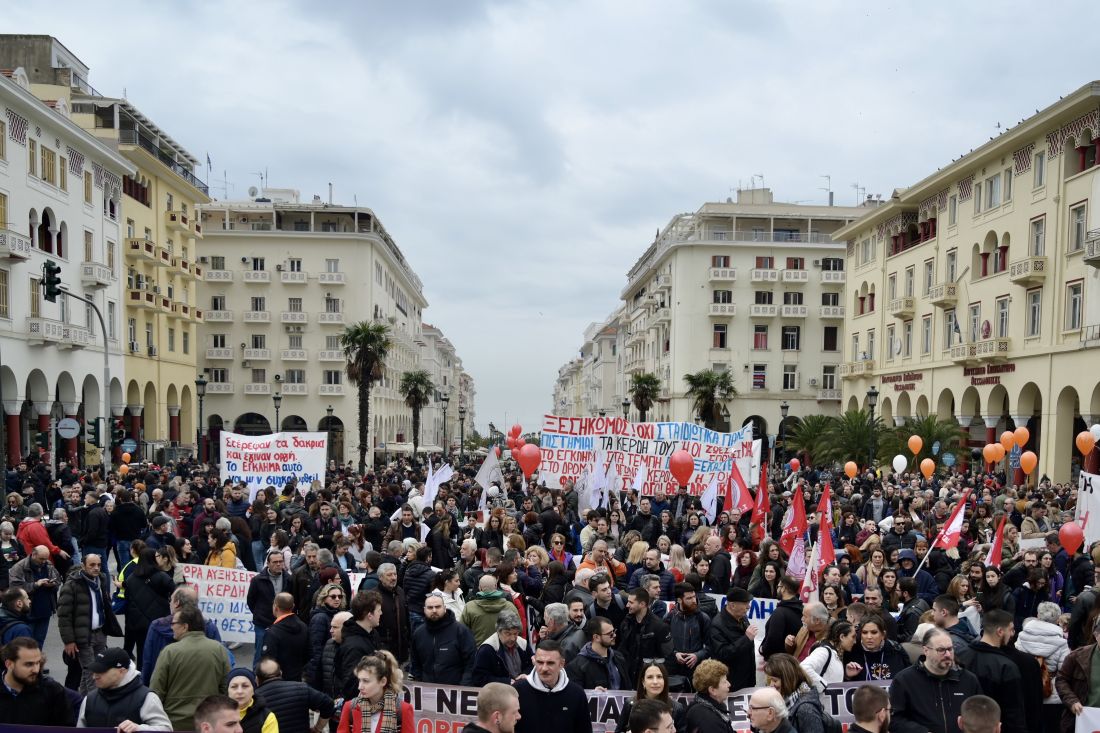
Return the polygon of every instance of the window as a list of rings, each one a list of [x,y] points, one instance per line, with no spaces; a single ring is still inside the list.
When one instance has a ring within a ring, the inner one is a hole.
[[[253,296],[250,300],[252,311],[266,311],[266,300],[264,296]]]
[[[954,283],[957,278],[957,250],[950,250],[946,253],[945,264],[945,274],[946,282],[950,283]]]
[[[327,385],[337,385],[342,384],[342,380],[343,372],[340,370],[323,370],[323,383]]]
[[[1001,176],[998,174],[986,179],[985,185],[986,199],[985,209],[990,209],[998,207],[1001,201]]]
[[[977,214],[981,213],[983,200],[982,197],[982,183],[978,182],[973,185],[974,209],[974,213]]]
[[[958,195],[952,195],[949,197],[948,208],[948,222],[949,226],[953,226],[957,224],[958,204]]]
[[[6,123],[0,119],[0,160],[6,159]]]
[[[58,176],[58,186],[63,191],[67,191],[67,161],[65,157],[59,157]]]
[[[871,261],[873,258],[873,251],[870,238],[868,238],[861,241],[861,263],[865,263]]]
[[[755,350],[768,350],[768,325],[754,325],[753,344],[752,348]]]
[[[803,293],[799,292],[788,291],[783,293],[784,303],[786,305],[803,305]]]
[[[1082,324],[1083,284],[1080,280],[1067,285],[1066,294],[1066,299],[1065,330],[1076,330],[1080,329]]]
[[[923,293],[926,297],[928,295],[934,283],[934,264],[933,260],[928,260],[924,262]]]
[[[910,266],[905,271],[905,296],[910,297],[914,296],[915,284],[915,266]]]
[[[732,302],[732,292],[729,290],[714,290],[712,296],[712,303],[728,304]]]
[[[1007,203],[1012,200],[1013,179],[1013,173],[1012,168],[1004,170],[1003,177],[1004,184],[1003,187],[1003,201]]]
[[[33,276],[30,280],[30,317],[41,317],[41,303],[40,280]]]
[[[145,338],[146,346],[151,349],[155,347],[153,323],[145,323]]]
[[[57,185],[56,158],[56,153],[51,149],[41,145],[41,179],[52,185]]]
[[[266,375],[266,368],[252,368],[250,380],[252,384],[259,384],[266,383],[267,380]]]
[[[305,369],[286,369],[284,376],[284,381],[289,384],[305,384],[306,382]]]
[[[895,325],[888,325],[886,333],[886,361],[893,361],[895,354]]]
[[[182,350],[183,354],[190,354],[190,334],[186,329],[182,333]]]
[[[840,294],[836,292],[822,292],[821,305],[826,306],[839,306],[840,302]]]
[[[175,352],[175,328],[168,328],[168,352]]]
[[[218,334],[212,334],[211,339],[211,348],[226,348],[226,336],[223,332]]]
[[[93,233],[90,231],[84,231],[84,260],[88,262],[94,261],[93,245],[94,247]]]
[[[730,265],[730,256],[711,256],[711,267],[716,268],[728,268]]]
[[[37,174],[37,145],[36,141],[32,139],[28,139],[28,174],[35,177]]]
[[[712,348],[717,349],[725,349],[727,346],[727,326],[724,324],[714,324],[712,334]]]
[[[932,346],[932,315],[927,315],[922,318],[921,329],[921,354],[926,355],[930,354]]]
[[[288,348],[294,350],[301,350],[303,347],[303,339],[302,335],[298,334],[293,334],[288,337]]]
[[[211,303],[210,310],[215,311],[222,311],[226,310],[226,296],[223,295],[211,296]]]
[[[375,279],[377,284],[381,285],[383,281],[383,270],[381,264],[376,262],[375,265]]]
[[[0,318],[6,319],[10,318],[9,295],[9,271],[4,269],[0,269]]]
[[[106,325],[108,330],[108,338],[113,341],[117,339],[116,328],[117,312],[116,314],[117,307],[115,302],[109,301],[107,304],[107,321]]]
[[[1029,290],[1026,297],[1027,309],[1027,330],[1026,332],[1028,337],[1037,337],[1041,334],[1042,294],[1042,289]]]
[[[225,256],[212,256],[210,259],[211,266],[210,267],[211,270],[225,270]]]
[[[869,330],[867,337],[867,354],[866,359],[876,359],[876,349],[875,330]]]
[[[773,295],[772,291],[755,291],[754,295],[755,299],[755,304],[760,305],[769,305],[773,303]]]
[[[755,259],[755,265],[756,269],[774,269],[774,258],[769,256],[757,256]]]
[[[798,351],[800,348],[800,326],[782,326],[782,349],[786,351]]]
[[[303,299],[299,297],[293,297],[288,299],[288,312],[302,312]]]
[[[798,389],[798,380],[797,365],[789,364],[783,365],[783,390],[789,391]]]
[[[209,368],[209,381],[213,383],[218,383],[220,384],[229,382],[228,377],[228,370],[225,368]]]
[[[325,312],[330,313],[341,313],[341,300],[326,296],[325,301]]]
[[[752,390],[766,390],[766,380],[767,368],[766,364],[753,364],[752,385]]]
[[[112,242],[107,242],[105,249],[107,254],[107,265],[111,273],[112,277],[117,277],[116,245]]]
[[[338,335],[326,335],[326,350],[341,350],[342,348],[340,341],[341,337]]]
[[[823,271],[844,271],[844,260],[841,258],[823,258],[821,261],[821,266]]]
[[[839,350],[839,327],[835,326],[825,326],[823,329],[823,351],[830,352],[835,352]]]
[[[1046,151],[1040,151],[1034,154],[1033,161],[1033,188],[1039,188],[1045,185]]]
[[[0,228],[7,228],[7,195],[0,192]]]
[[[84,202],[88,204],[93,204],[93,182],[92,173],[89,171],[84,171],[83,176]]]
[[[137,343],[137,324],[135,318],[129,318],[127,323],[128,333],[128,341],[132,343]]]
[[[172,193],[166,193],[166,211],[170,211],[174,209],[174,197]]]
[[[339,259],[326,259],[326,273],[340,273],[339,263]]]
[[[888,299],[892,300],[897,297],[897,282],[896,273],[891,273],[888,278]]]
[[[299,258],[292,258],[288,260],[287,265],[288,271],[293,272],[302,272],[302,260]]]
[[[805,269],[805,260],[801,257],[786,257],[786,269],[793,270],[798,270]]]
[[[1043,256],[1045,253],[1045,216],[1031,220],[1030,225],[1030,254],[1034,256]]]
[[[254,271],[265,271],[265,258],[261,257],[253,257],[251,260],[251,269]]]
[[[999,339],[1008,337],[1009,312],[1009,297],[1003,297],[997,299],[995,303],[996,335]]]
[[[1073,206],[1070,210],[1070,231],[1069,252],[1076,252],[1083,249],[1086,236],[1086,226],[1087,204],[1083,203]]]
[[[902,353],[903,357],[907,358],[911,357],[912,353],[913,327],[913,323],[911,319],[903,323],[902,331],[903,335],[902,340]]]
[[[969,326],[968,329],[968,339],[971,344],[979,340],[980,332],[980,304],[973,304],[969,306],[968,313]]]
[[[851,357],[853,361],[860,359],[860,353],[859,346],[860,342],[858,334],[852,334],[851,343]]]
[[[266,349],[266,334],[251,334],[251,349]]]
[[[836,365],[824,365],[822,371],[822,390],[836,390]]]

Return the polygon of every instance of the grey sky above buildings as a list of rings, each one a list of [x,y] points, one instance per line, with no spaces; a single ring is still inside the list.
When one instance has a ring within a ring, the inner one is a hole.
[[[828,173],[839,205],[856,203],[855,183],[883,197],[933,171],[1077,87],[1100,75],[1086,29],[1096,28],[1100,7],[1095,2],[1003,3],[695,2],[352,2],[177,2],[139,2],[25,4],[6,8],[3,32],[53,34],[92,68],[90,83],[106,96],[122,94],[200,159],[212,158],[211,191],[216,197],[241,198],[266,169],[272,186],[299,188],[306,199],[334,185],[336,201],[373,207],[423,280],[430,305],[423,319],[444,329],[477,383],[477,422],[537,429],[560,365],[577,354],[585,326],[612,313],[630,267],[672,215],[727,196],[760,173],[778,200],[822,203]]]

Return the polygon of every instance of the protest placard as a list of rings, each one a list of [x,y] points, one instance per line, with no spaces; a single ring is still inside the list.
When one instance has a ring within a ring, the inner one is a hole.
[[[248,436],[222,431],[220,438],[222,460],[220,470],[220,482],[244,483],[248,486],[250,502],[258,491],[269,486],[280,489],[292,479],[297,479],[299,491],[305,495],[314,480],[324,485],[327,455],[327,434],[323,432],[297,432],[277,433],[259,436]]]

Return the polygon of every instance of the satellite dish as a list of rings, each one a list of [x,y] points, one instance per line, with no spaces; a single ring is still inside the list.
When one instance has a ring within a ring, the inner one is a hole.
[[[249,197],[253,198],[257,196],[259,192],[257,187],[253,186],[248,189],[248,193]]]

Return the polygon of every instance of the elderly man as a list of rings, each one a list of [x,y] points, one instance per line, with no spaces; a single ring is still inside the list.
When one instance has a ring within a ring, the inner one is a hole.
[[[29,596],[31,603],[28,619],[33,638],[43,649],[48,631],[50,620],[57,610],[57,592],[62,583],[62,578],[54,566],[50,562],[50,552],[47,547],[40,545],[33,549],[30,555],[16,562],[9,570],[9,586],[22,588]]]
[[[607,542],[598,538],[593,542],[591,551],[578,566],[578,571],[586,569],[592,570],[596,574],[602,573],[611,578],[617,578],[625,575],[627,568],[625,564],[615,559],[609,554]]]
[[[721,538],[716,535],[711,535],[706,538],[704,545],[704,553],[710,563],[710,575],[712,579],[713,592],[724,594],[730,589],[732,573],[732,563],[729,553],[723,550]]]
[[[484,575],[479,581],[479,590],[472,600],[466,603],[460,619],[461,623],[469,628],[473,634],[475,643],[479,646],[494,633],[498,616],[506,610],[516,611],[515,605],[509,600],[505,598],[496,578],[490,575]]]
[[[471,679],[474,686],[481,686],[490,682],[498,682],[512,684],[522,679],[532,668],[532,655],[526,640],[519,636],[521,625],[518,614],[513,611],[505,611],[496,618],[496,632],[490,636],[480,646],[475,657]]]
[[[412,633],[410,674],[418,681],[435,684],[470,685],[474,659],[477,651],[471,631],[457,621],[453,612],[446,608],[444,596],[440,591],[433,591],[426,596],[424,603],[425,621]]]
[[[102,575],[102,560],[97,554],[84,555],[82,566],[74,572],[62,587],[58,597],[58,625],[65,653],[78,658],[83,670],[79,691],[86,695],[94,686],[90,667],[96,655],[106,650],[106,636],[122,637],[123,633],[112,609],[110,594],[110,578]]]
[[[707,643],[711,658],[719,661],[726,665],[731,689],[736,690],[755,686],[756,678],[755,641],[758,629],[750,624],[747,617],[752,596],[747,590],[735,586],[727,593],[725,607],[716,617],[710,627]]]
[[[896,675],[889,689],[892,712],[891,731],[898,733],[962,733],[958,723],[962,702],[970,696],[982,694],[982,689],[977,677],[970,672],[956,667],[954,661],[954,648],[951,637],[944,629],[938,627],[927,632],[922,640],[923,658],[919,663],[904,669]]]
[[[161,651],[149,686],[162,702],[175,730],[190,730],[199,705],[207,696],[227,692],[227,678],[230,670],[228,651],[220,644],[205,637],[205,619],[195,606],[183,606],[173,614],[172,627],[176,641]]]
[[[256,666],[256,678],[259,685],[256,690],[257,701],[263,704],[275,717],[278,722],[280,731],[326,731],[328,721],[333,715],[335,711],[333,700],[329,695],[314,689],[303,682],[283,679],[283,671],[273,658],[263,657]],[[310,728],[311,711],[317,711],[318,721]]]
[[[796,634],[790,635],[785,639],[786,650],[801,661],[805,660],[816,643],[826,639],[831,618],[828,609],[822,604],[818,602],[811,602],[804,605],[802,612],[802,626]]]
[[[321,567],[319,556],[320,546],[313,542],[308,542],[302,545],[302,554],[305,562],[292,573],[291,588],[287,589],[292,593],[298,615],[302,621],[308,623],[313,607],[313,596],[321,585],[319,574]]]
[[[748,715],[752,728],[763,733],[795,733],[788,719],[788,709],[780,693],[772,687],[762,687],[750,695]]]
[[[408,606],[404,589],[398,585],[398,577],[397,568],[391,563],[383,563],[378,570],[379,584],[377,590],[382,598],[382,618],[378,628],[379,637],[383,646],[392,653],[399,662],[404,663],[408,660],[410,636]]]
[[[540,632],[540,638],[547,639],[552,639],[560,643],[562,652],[567,664],[578,654],[585,642],[583,630],[570,618],[568,607],[562,603],[551,603],[546,606],[543,612],[544,625]],[[665,631],[667,636],[667,627]]]
[[[68,559],[70,555],[64,549],[59,547],[52,542],[44,523],[43,508],[39,503],[33,503],[28,507],[27,515],[18,526],[16,536],[21,542],[27,555],[37,546],[45,546],[52,556]]]

